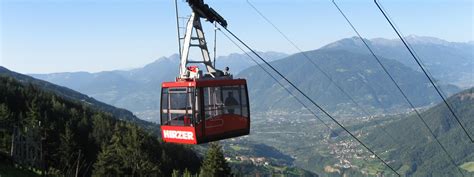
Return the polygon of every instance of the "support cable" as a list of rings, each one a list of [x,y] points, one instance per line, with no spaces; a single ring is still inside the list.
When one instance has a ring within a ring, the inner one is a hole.
[[[228,29],[224,28],[231,36],[237,40],[256,56],[269,67],[276,73],[292,86],[294,88],[307,99],[315,106],[319,109],[334,122],[350,135],[352,137],[365,148],[378,159],[386,166],[392,171],[399,176],[401,176],[397,171],[386,162],[378,155],[358,138],[332,116],[318,104],[314,101],[306,94],[299,88],[293,83],[289,80],[281,73],[263,58],[249,46],[244,42]]]
[[[177,33],[178,44],[179,50],[179,57],[181,58],[182,53],[181,44],[181,37],[179,23],[179,18],[178,5],[177,0],[175,0],[175,11],[176,17]]]
[[[214,52],[213,61],[214,59],[213,63],[214,67],[213,65],[214,69],[216,66],[217,47],[217,30],[219,30],[219,28],[217,26],[217,22],[214,22],[214,49],[213,47]]]
[[[317,69],[327,78],[347,97],[351,100],[353,104],[354,104],[358,107],[364,112],[366,116],[370,116],[370,114],[358,104],[352,96],[351,96],[334,81],[332,77],[321,68],[313,61],[311,59],[306,53],[307,53],[300,48],[286,35],[273,23],[259,10],[248,0],[247,1],[247,3],[268,23],[283,37],[296,49],[304,56],[307,61],[308,61]]]
[[[301,99],[300,99],[295,95],[286,87],[274,76],[264,67],[259,63],[258,63],[256,59],[255,59],[249,54],[229,36],[225,33],[221,31],[222,34],[237,47],[243,52],[255,63],[263,70],[276,82],[283,88],[294,98],[307,110],[325,125],[328,129],[330,131],[335,134],[335,133],[328,124],[324,121],[323,121],[321,117],[317,116],[317,114],[311,109],[305,105]]]
[[[368,117],[376,113],[371,113],[362,106],[355,101],[354,97],[353,97],[338,84],[337,83],[331,76],[320,67],[305,53],[308,53],[304,51],[294,42],[282,31],[268,18],[255,6],[249,1],[251,0],[246,0],[247,4],[253,8],[264,20],[268,23],[289,43],[302,54],[307,61],[308,61],[317,69],[332,83],[348,98],[350,99],[353,104],[357,107]],[[382,131],[392,139],[392,141],[398,142],[393,136],[384,129],[382,127]],[[365,84],[372,90],[374,90],[369,84]]]
[[[432,136],[433,136],[437,143],[448,157],[455,167],[457,167],[457,166],[454,160],[451,155],[447,152],[446,148],[442,145],[440,141],[436,136],[433,131],[428,125],[414,105],[408,98],[399,85],[388,71],[386,67],[382,64],[381,60],[377,57],[372,49],[364,39],[352,23],[339,7],[335,1],[336,0],[332,0],[333,3],[338,10],[345,19],[350,26],[364,44],[369,51],[387,75],[397,88],[401,94],[414,111],[419,119],[427,129]],[[460,172],[464,177],[464,174],[460,171],[458,166],[459,173]]]
[[[455,113],[453,109],[447,101],[436,84],[435,84],[433,80],[428,74],[426,70],[422,65],[420,60],[415,55],[413,51],[408,45],[406,41],[401,35],[399,31],[394,25],[394,24],[387,15],[386,11],[385,11],[377,1],[378,0],[374,0],[374,2],[387,21],[400,39],[411,55],[433,86],[440,97],[441,97],[448,108],[450,112],[460,126],[464,132],[468,137],[470,139],[471,143],[474,143],[474,140],[463,125],[458,117]]]

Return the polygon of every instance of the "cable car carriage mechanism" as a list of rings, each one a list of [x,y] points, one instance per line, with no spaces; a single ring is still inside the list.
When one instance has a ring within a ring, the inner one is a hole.
[[[245,79],[234,79],[232,75],[228,72],[228,67],[224,72],[215,68],[209,54],[200,19],[203,18],[212,23],[215,22],[220,24],[221,26],[226,27],[227,23],[220,15],[201,0],[186,0],[192,9],[192,13],[187,23],[184,37],[180,38],[178,22],[178,34],[180,50],[180,58],[179,75],[174,82],[166,82],[162,83],[161,97],[161,130],[163,141],[167,142],[185,144],[197,144],[220,140],[249,134],[250,126],[250,117],[247,87]],[[190,47],[196,47],[200,48],[202,55],[202,61],[188,60]],[[197,63],[205,66],[207,73],[203,73],[198,66],[187,66],[191,63]],[[198,44],[192,44],[191,41],[198,41]],[[197,33],[193,37],[193,31]]]

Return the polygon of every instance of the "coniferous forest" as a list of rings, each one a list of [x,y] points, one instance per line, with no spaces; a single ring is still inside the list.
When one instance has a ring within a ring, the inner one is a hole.
[[[250,164],[233,163],[225,159],[223,147],[218,143],[211,143],[196,148],[192,146],[163,143],[159,135],[159,126],[155,124],[138,119],[129,111],[108,105],[73,90],[4,69],[0,66],[0,176],[98,176],[171,176],[176,177],[207,176],[246,176],[284,174],[288,176],[299,176],[307,173],[289,173],[285,170],[281,170]],[[318,176],[313,174],[308,176]]]
[[[23,84],[11,77],[0,76],[0,139],[1,158],[5,161],[20,163],[16,165],[38,172],[38,174],[44,174],[52,176],[170,176],[174,172],[185,172],[195,174],[199,172],[201,161],[197,154],[188,147],[162,143],[151,133],[131,123],[115,119],[111,114],[99,111],[81,102],[65,99],[52,93],[46,92],[31,84]]]

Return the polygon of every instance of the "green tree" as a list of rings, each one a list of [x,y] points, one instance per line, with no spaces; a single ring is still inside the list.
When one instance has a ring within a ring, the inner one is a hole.
[[[183,173],[183,177],[192,177],[193,176],[190,171],[186,168],[184,172]]]
[[[121,139],[117,132],[113,136],[110,144],[103,147],[102,146],[102,150],[99,154],[96,162],[94,166],[93,176],[125,176],[125,173],[123,168],[124,164],[122,157],[118,154],[121,154],[120,151],[123,151],[123,147],[120,141]]]
[[[38,104],[38,100],[37,96],[35,96],[28,106],[28,111],[26,115],[26,119],[23,120],[22,125],[25,127],[32,128],[37,126],[41,116],[40,113],[40,108]]]
[[[175,169],[175,171],[174,169],[171,176],[174,177],[181,177],[180,172],[180,171]]]
[[[201,168],[200,176],[213,177],[219,177],[232,176],[231,169],[225,159],[223,154],[222,147],[217,143],[210,143],[210,146],[207,152]]]
[[[78,148],[77,143],[75,140],[75,135],[72,129],[72,124],[69,120],[66,124],[64,132],[60,136],[60,144],[58,149],[59,161],[61,166],[62,166],[61,170],[67,175],[69,173],[67,172],[72,173],[74,159],[76,159],[76,155],[78,152]]]
[[[0,127],[1,128],[3,128],[10,127],[12,119],[11,121],[11,113],[9,109],[6,104],[2,104],[4,103],[0,104],[0,125],[4,126],[5,127]]]
[[[94,176],[160,176],[161,172],[159,168],[159,164],[153,162],[145,151],[142,143],[144,134],[135,126],[125,126],[117,124],[114,131],[110,144],[102,148],[103,149],[99,155],[96,163],[94,166]]]
[[[10,144],[11,138],[11,134],[12,120],[11,115],[12,115],[6,104],[1,103],[3,104],[0,104],[0,150],[2,150],[7,151],[9,149],[11,142]]]
[[[107,144],[109,139],[112,137],[113,133],[113,131],[111,131],[113,128],[111,121],[110,121],[107,119],[105,117],[102,113],[100,113],[92,116],[92,121],[93,127],[91,135],[92,137],[95,141],[95,143],[101,146]]]

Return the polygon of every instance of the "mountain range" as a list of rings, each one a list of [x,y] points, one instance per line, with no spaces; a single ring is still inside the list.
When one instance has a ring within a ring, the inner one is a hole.
[[[378,64],[371,55],[351,52],[346,50],[336,50],[321,49],[304,52],[311,59],[312,63],[304,57],[301,53],[292,55],[284,59],[272,62],[270,63],[281,72],[291,81],[311,98],[322,105],[324,108],[347,115],[357,115],[363,111],[357,104],[364,107],[365,111],[370,112],[374,111],[391,112],[401,109],[405,109],[409,107],[400,93]],[[255,110],[261,110],[268,111],[278,109],[289,110],[300,110],[303,108],[295,99],[291,97],[269,76],[258,67],[252,67],[241,72],[238,76],[248,78],[249,86],[249,90],[252,100],[252,105]],[[380,58],[395,80],[413,104],[417,107],[425,106],[439,102],[440,99],[424,75],[410,68],[395,60]],[[355,104],[328,79],[323,73],[316,69],[313,63],[330,76],[333,81],[338,85],[355,100]],[[443,90],[449,94],[454,93],[460,89],[452,85],[442,85]],[[285,82],[281,78],[279,82]],[[263,80],[267,82],[260,82]]]
[[[474,65],[474,43],[470,42],[451,42],[437,38],[421,36],[409,35],[405,39],[414,52],[416,56],[420,59],[428,71],[440,82],[445,83],[454,84],[463,88],[471,88],[474,84],[472,76]],[[392,39],[376,38],[371,40],[365,40],[377,56],[396,60],[413,69],[421,71],[419,67],[400,39]],[[346,50],[355,52],[368,54],[369,51],[361,40],[356,37],[351,38],[347,38],[322,47],[322,49],[329,49]]]
[[[153,121],[158,120],[160,86],[161,82],[173,80],[177,76],[178,54],[161,58],[141,68],[126,70],[107,71],[96,73],[79,72],[67,73],[39,74],[31,74],[31,76],[74,89],[106,103],[133,111],[140,118]],[[357,103],[371,111],[387,111],[399,110],[407,108],[406,103],[381,71],[379,67],[358,38],[346,38],[327,45],[317,50],[306,52],[314,63],[331,75],[332,79],[352,96]],[[459,91],[458,86],[463,88],[473,84],[470,78],[472,74],[473,63],[472,56],[473,47],[472,43],[454,43],[435,38],[411,36],[408,39],[439,83],[447,95]],[[282,53],[274,52],[262,52],[262,57],[270,61],[286,75],[313,98],[315,98],[329,109],[338,113],[349,114],[353,113],[354,105],[317,70],[300,54],[287,55]],[[427,79],[420,73],[405,49],[398,40],[378,39],[367,40],[374,50],[410,97],[417,106],[426,106],[440,101],[430,86]],[[284,104],[288,101],[295,102],[265,74],[261,71],[243,54],[231,54],[227,56],[218,57],[216,66],[229,66],[234,75],[248,79],[253,111],[263,111],[271,109],[281,109],[294,110],[302,107],[295,104]]]
[[[161,88],[161,83],[165,81],[173,81],[178,74],[179,56],[177,54],[167,57],[163,57],[143,67],[129,70],[123,70],[107,71],[95,73],[81,72],[64,73],[42,74],[29,74],[33,77],[73,89],[86,94],[91,97],[118,107],[127,109],[132,111],[140,117],[147,120],[156,120],[157,112],[159,108],[159,103]],[[249,61],[246,55],[242,54],[232,54],[217,58],[216,66],[229,66],[232,74],[254,65],[253,61]],[[279,59],[288,55],[283,53],[273,52],[258,52],[263,56],[271,61]]]

